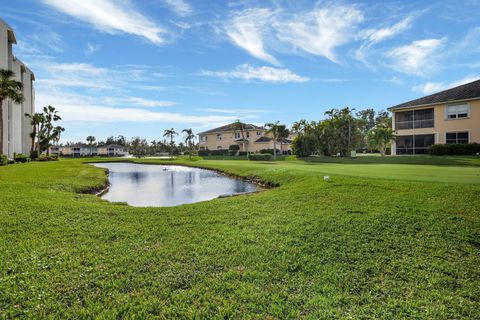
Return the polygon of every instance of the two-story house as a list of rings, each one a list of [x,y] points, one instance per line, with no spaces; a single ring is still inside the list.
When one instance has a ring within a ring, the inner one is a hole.
[[[227,125],[216,128],[199,133],[199,146],[200,150],[228,150],[231,145],[237,145],[240,147],[240,151],[257,152],[263,149],[273,149],[273,142],[272,135],[268,133],[266,128],[250,124],[244,124],[243,132],[236,127],[235,122]],[[277,141],[277,149],[285,153],[291,150],[291,139],[284,139],[281,143]]]
[[[411,154],[425,154],[429,145],[434,144],[457,143],[467,143],[480,142],[480,79],[473,82],[456,87],[414,100],[397,105],[387,109],[393,113],[392,121],[396,136],[395,141],[392,146],[392,154],[396,155]]]

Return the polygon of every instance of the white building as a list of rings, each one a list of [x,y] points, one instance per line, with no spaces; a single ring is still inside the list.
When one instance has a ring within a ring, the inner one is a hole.
[[[3,148],[0,153],[13,157],[14,152],[29,155],[31,148],[31,139],[30,134],[32,130],[30,123],[30,119],[25,116],[25,113],[32,114],[35,112],[35,101],[33,83],[35,79],[33,72],[18,59],[13,54],[12,47],[16,42],[15,34],[12,28],[0,18],[0,69],[7,69],[12,70],[15,74],[15,80],[22,82],[24,87],[23,90],[24,102],[19,105],[8,99],[4,99],[0,113],[3,112],[3,123],[0,123],[0,130],[3,130]]]

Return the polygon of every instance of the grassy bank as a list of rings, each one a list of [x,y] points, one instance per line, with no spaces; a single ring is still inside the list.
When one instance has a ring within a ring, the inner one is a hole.
[[[217,318],[442,318],[480,318],[480,199],[480,160],[476,158],[442,158],[442,164],[412,163],[407,160],[390,163],[323,161],[318,162],[289,160],[273,163],[258,163],[230,160],[169,161],[165,162],[216,168],[244,176],[257,176],[265,180],[279,183],[281,187],[260,193],[169,208],[137,208],[106,202],[93,195],[77,193],[103,185],[106,180],[103,170],[81,163],[86,160],[74,159],[48,163],[32,163],[0,167],[0,317],[31,317],[77,318],[86,317],[122,318],[138,317]],[[330,182],[322,181],[325,174],[332,176]],[[139,160],[156,163],[160,160]]]

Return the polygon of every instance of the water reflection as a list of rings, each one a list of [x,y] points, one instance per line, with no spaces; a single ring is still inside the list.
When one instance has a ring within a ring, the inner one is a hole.
[[[151,165],[127,163],[98,163],[94,166],[109,169],[109,176],[110,188],[101,198],[114,202],[125,202],[133,206],[171,206],[208,200],[216,198],[221,195],[249,192],[257,191],[257,186],[248,182],[227,177],[213,171],[209,170],[176,166]]]

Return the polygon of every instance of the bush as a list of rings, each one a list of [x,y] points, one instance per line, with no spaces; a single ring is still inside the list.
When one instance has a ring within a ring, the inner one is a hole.
[[[25,155],[21,154],[15,154],[14,157],[14,161],[20,163],[25,163],[30,161],[30,158]]]
[[[0,155],[0,166],[6,166],[8,163],[8,159],[6,155]]]
[[[273,155],[274,151],[274,149],[262,149],[258,152],[261,154],[269,154]],[[277,154],[280,154],[280,149],[275,149],[277,150]]]
[[[214,156],[218,156],[220,155],[225,156],[229,154],[229,150],[227,149],[220,149],[218,150],[211,150],[209,151],[209,155]]]
[[[198,156],[208,156],[209,154],[209,150],[199,150],[198,152]]]
[[[273,157],[271,154],[249,154],[248,156],[248,160],[255,161],[271,161]]]
[[[230,151],[236,151],[240,150],[240,146],[237,144],[232,144],[234,145],[230,145],[229,148]]]
[[[306,135],[300,135],[292,140],[292,153],[296,155],[298,157],[307,157],[315,153],[316,141],[315,137]]]
[[[432,155],[475,155],[480,153],[480,144],[476,143],[470,143],[468,144],[435,144],[428,147],[428,153]]]
[[[247,151],[239,151],[238,154],[238,156],[247,156]]]
[[[230,155],[228,156],[235,156],[237,152],[238,151],[233,150],[229,150],[228,154]]]
[[[59,159],[57,155],[49,155],[41,154],[39,158],[38,157],[38,161],[58,161]]]

